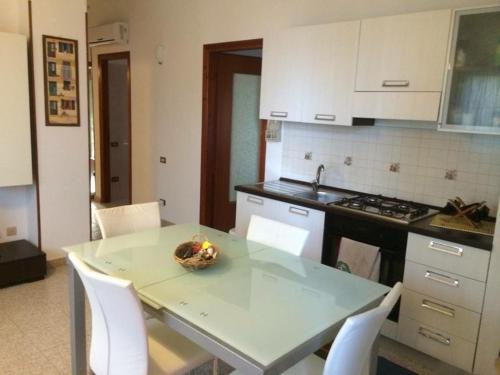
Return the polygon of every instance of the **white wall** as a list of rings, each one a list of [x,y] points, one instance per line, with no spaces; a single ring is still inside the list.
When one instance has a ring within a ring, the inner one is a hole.
[[[134,189],[134,200],[166,199],[166,207],[162,209],[162,217],[173,222],[198,221],[199,213],[202,85],[202,44],[263,37],[274,30],[293,25],[313,24],[414,11],[475,5],[498,2],[490,0],[384,0],[380,1],[364,0],[276,0],[271,2],[264,0],[220,0],[216,1],[194,0],[190,1],[174,0],[146,0],[131,2],[129,14],[132,67],[132,122],[135,129],[133,136],[135,158],[133,165],[134,180],[139,178],[142,186]],[[165,46],[165,63],[161,66],[154,63],[155,46],[160,43]],[[167,165],[161,165],[158,161],[160,155],[167,156]],[[155,146],[149,149],[149,141]]]
[[[34,0],[32,4],[35,84],[38,146],[39,181],[41,222],[42,249],[47,252],[48,260],[63,256],[61,246],[89,240],[90,231],[89,222],[88,132],[87,97],[85,31],[86,0]],[[77,39],[79,43],[79,75],[80,127],[45,127],[42,34]]]

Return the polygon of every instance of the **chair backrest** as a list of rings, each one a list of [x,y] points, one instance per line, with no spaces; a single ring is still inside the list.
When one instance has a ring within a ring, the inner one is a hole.
[[[340,330],[329,352],[325,365],[323,375],[361,375],[370,357],[372,346],[386,318],[400,297],[402,289],[402,285],[399,281],[384,299],[378,307],[363,313],[348,318]]]
[[[92,331],[90,361],[90,366],[95,375],[147,375],[148,367],[148,345],[146,328],[139,299],[131,282],[126,280],[116,278],[93,271],[74,253],[70,253],[68,257],[82,280],[90,303],[92,314]]]
[[[161,226],[161,222],[158,202],[147,203],[121,206],[111,208],[96,210],[96,218],[100,228],[103,238],[107,238],[119,235],[136,232],[152,228],[156,228]]]
[[[294,255],[299,256],[301,255],[305,244],[309,234],[308,230],[255,215],[252,215],[250,221],[247,233],[247,239],[256,242],[285,251]]]

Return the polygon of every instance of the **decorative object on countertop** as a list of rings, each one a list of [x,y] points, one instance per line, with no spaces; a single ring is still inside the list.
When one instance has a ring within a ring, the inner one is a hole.
[[[176,262],[187,268],[195,270],[199,269],[203,269],[213,264],[215,264],[220,253],[219,249],[216,246],[209,242],[207,237],[199,234],[195,234],[191,241],[185,242],[179,245],[174,252],[174,258]]]
[[[484,201],[482,202],[466,204],[461,198],[457,197],[454,199],[449,199],[441,214],[435,216],[431,222],[431,226],[483,234],[492,236],[494,232],[495,224],[492,220],[487,220],[489,216],[489,209]]]

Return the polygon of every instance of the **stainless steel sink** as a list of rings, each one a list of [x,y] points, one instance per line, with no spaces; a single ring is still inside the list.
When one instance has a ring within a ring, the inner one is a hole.
[[[295,197],[305,199],[312,200],[317,202],[326,203],[326,204],[334,202],[339,201],[345,197],[347,195],[343,194],[338,194],[325,192],[321,191],[317,192],[311,191],[304,191],[306,192],[302,192],[294,194]]]

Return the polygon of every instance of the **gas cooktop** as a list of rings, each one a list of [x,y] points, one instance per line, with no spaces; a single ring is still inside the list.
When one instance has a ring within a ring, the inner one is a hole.
[[[390,198],[379,195],[360,195],[355,197],[342,199],[342,200],[333,204],[338,207],[350,211],[357,211],[361,214],[363,214],[377,217],[381,219],[406,224],[431,216],[439,212],[422,204],[402,200],[395,198]]]

